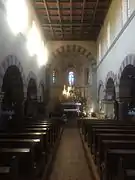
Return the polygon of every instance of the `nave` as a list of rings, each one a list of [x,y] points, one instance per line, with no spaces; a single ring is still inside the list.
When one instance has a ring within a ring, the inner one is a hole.
[[[135,124],[130,121],[119,121],[108,119],[102,119],[78,118],[77,121],[73,119],[65,124],[62,119],[55,117],[55,118],[36,120],[30,118],[24,119],[23,124],[16,129],[11,126],[7,127],[7,129],[0,130],[0,179],[5,180],[30,180],[28,179],[37,180],[61,180],[59,179],[68,180],[131,180],[135,179]]]
[[[60,143],[56,156],[52,170],[52,172],[50,176],[50,180],[84,180],[82,179],[88,180],[93,180],[91,172],[89,169],[86,161],[84,152],[80,136],[77,126],[70,125],[67,125],[64,130]]]

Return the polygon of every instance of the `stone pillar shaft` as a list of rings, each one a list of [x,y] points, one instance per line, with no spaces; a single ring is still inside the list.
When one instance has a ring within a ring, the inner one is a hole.
[[[125,101],[120,101],[118,107],[118,120],[123,121],[127,120],[128,116],[128,103]]]

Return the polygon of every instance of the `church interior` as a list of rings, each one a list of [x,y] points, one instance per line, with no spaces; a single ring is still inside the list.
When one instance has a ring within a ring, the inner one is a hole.
[[[135,38],[134,34],[135,22],[135,0],[0,0],[0,27],[1,31],[0,36],[0,179],[3,180],[135,180],[135,84]]]

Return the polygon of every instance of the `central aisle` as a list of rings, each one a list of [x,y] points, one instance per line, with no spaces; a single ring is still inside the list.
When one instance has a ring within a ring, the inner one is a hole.
[[[59,148],[58,149],[52,172],[52,173],[50,176],[50,180],[91,180],[90,172],[87,164],[86,161],[83,149],[82,144],[78,130],[76,127],[66,127],[64,131],[62,137]]]

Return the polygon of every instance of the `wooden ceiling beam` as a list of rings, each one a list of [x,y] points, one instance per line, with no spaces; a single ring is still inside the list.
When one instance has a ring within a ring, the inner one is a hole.
[[[53,27],[52,26],[50,17],[47,5],[46,0],[43,0],[43,4],[47,14],[48,20],[49,21],[52,33],[53,37],[54,35]]]
[[[71,30],[71,34],[72,32],[72,20],[73,15],[72,4],[73,6],[72,2],[73,4],[72,0],[70,0],[70,18],[71,26],[70,24]]]
[[[61,28],[61,31],[63,35],[63,39],[64,37],[63,30],[61,17],[60,6],[60,2],[61,1],[57,0],[57,6],[59,19],[61,26],[60,24]]]
[[[84,13],[86,0],[83,0],[82,7],[81,22],[81,26],[79,27],[81,27],[80,34],[82,34],[82,30],[84,17]]]
[[[55,6],[56,5],[56,1],[46,1],[47,5],[50,6]],[[66,6],[64,7],[70,6],[70,2],[60,2],[61,7],[62,6]],[[75,6],[81,6],[79,5],[83,2],[79,1],[81,2],[72,2],[72,5]],[[38,6],[42,6],[43,4],[43,2],[39,2],[35,1],[35,5]],[[90,1],[86,3],[88,4],[91,5],[93,5],[95,4],[95,1],[91,2]],[[106,6],[107,2],[102,2],[101,0],[100,4],[104,6]]]
[[[79,26],[82,24],[80,23],[76,23],[66,22],[62,22],[63,26],[64,24],[66,28],[66,26],[71,26],[73,23],[73,26]],[[43,27],[50,26],[50,23],[45,23],[40,25]],[[51,23],[53,27],[54,26],[59,26],[62,24],[55,22],[57,23]],[[83,25],[86,26],[90,26],[90,23],[88,22],[84,22]],[[96,24],[94,25],[101,25],[101,22],[96,21]]]
[[[93,26],[93,24],[95,20],[97,10],[99,2],[99,0],[96,0],[95,8],[92,20],[91,25],[91,29]]]
[[[71,37],[66,37],[65,36],[64,41],[71,41],[75,40],[76,41],[80,41],[80,36],[76,37],[70,36]],[[88,41],[92,40],[95,41],[96,39],[92,34],[91,36],[81,37],[81,40],[84,41]],[[63,39],[59,37],[53,38],[50,37],[49,39],[52,41],[63,41]]]
[[[38,16],[45,35],[47,35],[47,39],[60,40],[89,40],[96,39],[100,30],[110,3],[113,0],[104,0],[106,1],[98,0],[92,0],[88,2],[87,0],[83,0],[83,2],[79,0],[70,0],[66,1],[54,0],[42,0],[42,2],[36,2],[34,3],[34,7]]]
[[[36,9],[36,12],[39,14],[43,14],[47,12],[43,9]],[[58,13],[57,9],[52,10],[54,9],[47,9],[49,10],[51,14],[57,15],[57,11]],[[73,13],[73,15],[76,14],[82,14],[82,10],[81,9],[73,11],[72,15]],[[70,14],[71,10],[72,7],[69,8],[71,9],[62,10],[63,14],[65,13],[66,14]],[[97,12],[101,12],[106,11],[108,10],[105,8],[99,9],[98,7]],[[85,13],[89,12],[88,13],[90,12],[93,13],[94,11],[94,9],[85,9]],[[71,1],[73,0],[69,0]]]

